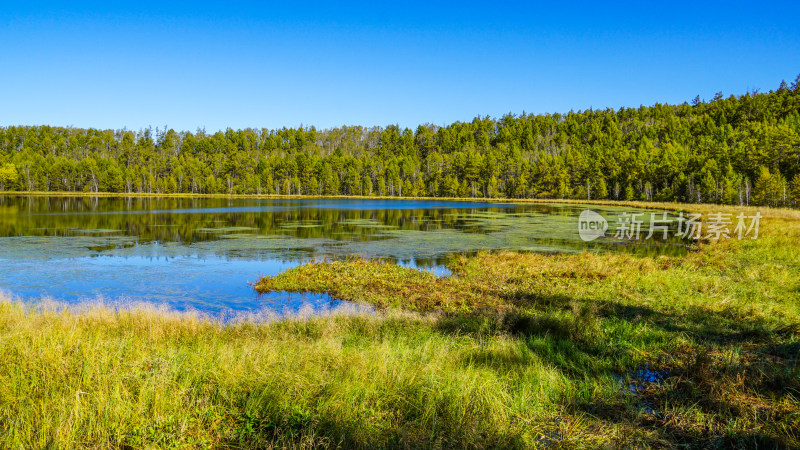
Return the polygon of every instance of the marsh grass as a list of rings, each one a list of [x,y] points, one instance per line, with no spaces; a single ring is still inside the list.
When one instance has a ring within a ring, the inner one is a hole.
[[[616,445],[674,446],[678,445],[787,447],[800,445],[800,215],[796,211],[757,209],[764,215],[758,240],[703,242],[693,251],[681,257],[591,253],[550,255],[503,252],[453,258],[448,265],[454,276],[442,278],[379,261],[363,260],[314,262],[259,281],[256,289],[312,290],[343,299],[359,299],[383,307],[439,312],[439,329],[457,336],[503,336],[521,343],[564,377],[572,395],[561,397],[559,419],[582,424],[576,433],[584,446],[595,439]],[[753,209],[711,206],[691,207],[693,212],[757,212]],[[547,442],[562,444],[568,441],[562,434],[544,434]],[[641,205],[682,211],[686,205]]]
[[[505,448],[550,447],[574,448],[621,447],[800,447],[800,212],[764,209],[759,240],[710,242],[681,257],[585,253],[564,255],[500,252],[452,258],[447,265],[454,274],[448,278],[373,260],[317,261],[262,280],[257,288],[321,292],[378,306],[375,314],[351,310],[277,320],[270,317],[246,317],[224,324],[202,315],[177,313],[150,307],[118,308],[97,304],[76,310],[50,305],[32,307],[5,298],[0,307],[0,448],[64,448],[259,447],[333,448],[440,447]]]
[[[80,311],[49,307],[29,308],[16,301],[0,301],[0,358],[0,446],[7,448],[125,447],[130,448],[205,446],[255,447],[286,446],[310,447],[461,446],[521,446],[540,425],[556,418],[552,412],[565,391],[565,378],[513,339],[502,335],[483,338],[446,334],[438,329],[438,316],[395,311],[375,315],[336,310],[325,316],[300,317],[271,322],[242,321],[225,327],[201,315],[187,315],[151,308],[113,309],[98,304]]]

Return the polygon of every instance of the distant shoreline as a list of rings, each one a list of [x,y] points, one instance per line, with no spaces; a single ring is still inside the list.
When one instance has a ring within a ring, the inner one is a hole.
[[[421,200],[463,202],[474,202],[520,204],[563,204],[588,205],[660,209],[672,211],[689,210],[700,212],[722,212],[731,210],[784,212],[791,216],[800,216],[800,210],[788,207],[747,206],[743,205],[729,205],[710,203],[685,203],[642,201],[594,200],[560,199],[536,199],[449,197],[415,197],[340,195],[293,195],[257,194],[200,194],[178,193],[125,193],[103,192],[31,191],[0,191],[0,196],[67,197],[75,197],[88,198],[92,197],[105,198],[185,198],[208,199],[313,199],[394,200],[400,201]]]

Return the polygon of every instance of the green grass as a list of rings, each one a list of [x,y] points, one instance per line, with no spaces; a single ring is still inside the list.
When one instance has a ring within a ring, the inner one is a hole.
[[[575,396],[561,402],[561,419],[580,420],[589,429],[581,438],[586,445],[594,439],[615,445],[628,445],[627,435],[646,446],[668,446],[701,442],[711,446],[800,446],[800,214],[790,210],[764,210],[759,240],[711,242],[684,256],[647,258],[626,254],[541,255],[505,252],[453,258],[449,265],[455,276],[442,278],[378,261],[353,260],[311,263],[259,281],[256,289],[325,292],[342,299],[365,301],[381,307],[440,312],[442,326],[458,334],[506,336],[523,344],[566,378]],[[703,206],[692,209],[705,212],[731,208]]]
[[[260,281],[258,289],[328,292],[337,297],[378,305],[378,314],[336,312],[330,315],[260,323],[247,320],[225,326],[200,317],[145,308],[115,310],[101,306],[69,311],[56,306],[32,308],[10,300],[0,302],[0,443],[3,448],[312,447],[370,448],[383,447],[567,448],[628,447],[800,447],[800,212],[764,209],[759,240],[709,243],[682,257],[644,257],[626,254],[541,255],[504,252],[452,258],[448,265],[455,275],[444,278],[382,262],[361,260],[314,262]]]
[[[198,446],[324,445],[350,447],[396,446],[400,444],[462,446],[468,445],[519,446],[550,421],[555,423],[559,397],[570,394],[565,377],[514,339],[503,336],[479,338],[443,332],[437,317],[395,312],[378,316],[342,314],[259,325],[247,322],[225,327],[195,318],[144,309],[117,312],[100,306],[78,313],[48,309],[37,312],[27,310],[16,302],[0,303],[2,354],[0,398],[0,447],[12,448],[129,446],[133,448]]]

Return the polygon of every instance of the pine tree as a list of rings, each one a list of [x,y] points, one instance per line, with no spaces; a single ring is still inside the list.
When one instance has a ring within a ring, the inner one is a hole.
[[[628,201],[633,200],[635,199],[635,195],[634,190],[631,184],[628,184],[625,189],[625,194],[624,199]]]
[[[796,92],[800,92],[800,74],[798,74],[791,86],[792,91]]]
[[[369,175],[364,175],[362,182],[363,195],[372,195],[373,191],[373,186],[371,178]]]
[[[608,198],[608,190],[605,178],[601,175],[598,179],[593,195],[595,199],[599,199],[600,200]]]
[[[387,194],[387,188],[385,180],[382,176],[379,176],[376,180],[378,195],[381,196],[386,196]]]
[[[699,188],[701,193],[702,201],[706,203],[711,203],[717,201],[717,184],[713,176],[710,171],[704,169],[701,173],[700,183]]]
[[[794,177],[792,181],[792,200],[795,206],[800,206],[800,171]]]
[[[176,133],[166,128],[136,132],[50,127],[0,127],[0,189],[83,191],[290,194],[405,195],[512,197],[653,199],[665,201],[747,203],[752,190],[753,202],[774,205],[796,203],[796,127],[800,111],[800,74],[792,83],[769,93],[750,92],[740,97],[715,95],[713,102],[702,102],[698,95],[693,104],[669,105],[547,115],[505,116],[497,120],[482,118],[441,127],[424,125],[413,131],[394,126],[384,128],[344,127],[321,131],[306,128],[271,130],[229,130],[208,135],[205,131]],[[760,171],[761,165],[769,168],[767,176]]]
[[[0,168],[0,190],[11,190],[16,188],[19,177],[17,170],[15,165],[11,163],[4,163]]]
[[[752,198],[751,202],[755,205],[770,206],[774,204],[773,195],[773,178],[768,168],[762,166],[759,168],[758,175],[754,184],[751,198]]]
[[[409,179],[406,179],[403,183],[403,195],[407,197],[412,197],[417,196],[416,189],[415,191],[414,187]]]
[[[734,171],[731,165],[728,165],[724,176],[721,183],[721,195],[720,202],[726,204],[736,204],[739,202],[738,197],[738,187],[740,184],[740,177]]]

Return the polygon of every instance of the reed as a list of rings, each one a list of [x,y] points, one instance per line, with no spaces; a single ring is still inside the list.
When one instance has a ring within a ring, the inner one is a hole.
[[[258,289],[312,290],[378,306],[375,313],[346,309],[282,319],[259,315],[223,323],[199,314],[179,313],[145,305],[122,307],[98,304],[76,309],[45,302],[32,305],[4,297],[0,308],[0,448],[285,448],[387,448],[410,447],[525,448],[541,446],[570,448],[711,446],[716,447],[800,447],[800,225],[796,211],[763,210],[760,239],[705,243],[682,257],[605,254],[548,255],[504,252],[455,257],[448,264],[454,275],[442,278],[375,260],[318,261],[260,281]]]

